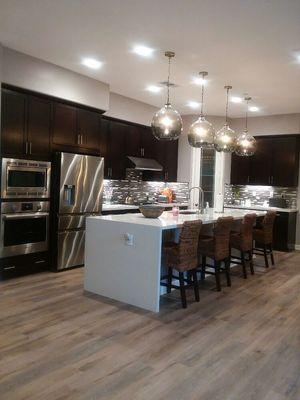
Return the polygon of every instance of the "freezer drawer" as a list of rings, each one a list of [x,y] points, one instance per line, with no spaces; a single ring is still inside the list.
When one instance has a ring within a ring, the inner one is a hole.
[[[67,231],[58,232],[58,240],[57,247],[58,251],[57,258],[57,270],[60,270],[77,266],[84,265],[84,257],[85,235],[85,230],[71,230]]]
[[[79,214],[63,215],[59,215],[58,218],[58,229],[59,231],[63,231],[73,229],[85,229],[86,219],[86,217],[93,215],[101,215],[96,213],[92,213],[90,214]]]

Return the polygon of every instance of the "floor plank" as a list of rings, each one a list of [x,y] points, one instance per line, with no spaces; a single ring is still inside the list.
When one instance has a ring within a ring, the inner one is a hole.
[[[57,274],[48,272],[14,279],[0,283],[0,398],[4,400],[16,400],[111,399],[158,400],[162,399],[201,400],[300,400],[300,252],[276,254],[276,268],[265,269],[261,266],[262,259],[256,260],[256,274],[245,280],[240,277],[240,271],[235,269],[232,288],[225,287],[221,294],[211,290],[214,285],[211,279],[201,284],[201,303],[193,303],[193,292],[188,293],[188,309],[182,310],[178,291],[173,292],[162,299],[162,309],[159,315],[83,292],[83,269],[78,269]]]

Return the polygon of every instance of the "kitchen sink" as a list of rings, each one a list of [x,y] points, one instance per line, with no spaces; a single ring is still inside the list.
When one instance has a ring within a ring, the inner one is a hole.
[[[198,211],[192,210],[182,210],[178,212],[180,213],[178,214],[188,214],[186,215],[193,214],[198,214]]]

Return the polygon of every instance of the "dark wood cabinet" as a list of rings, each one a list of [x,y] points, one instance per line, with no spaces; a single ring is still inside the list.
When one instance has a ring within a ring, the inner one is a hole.
[[[80,146],[86,148],[93,150],[99,151],[101,141],[100,134],[101,136],[100,129],[100,115],[96,112],[83,109],[78,109],[77,113],[78,121],[77,120]]]
[[[113,118],[102,116],[101,111],[79,105],[23,89],[16,88],[3,84],[2,88],[1,155],[6,156],[39,159],[52,159],[51,152],[63,151],[86,154],[101,155],[105,160],[104,177],[112,179],[124,179],[126,175],[126,168],[131,166],[127,156],[150,158],[157,160],[162,166],[163,170],[158,172],[150,171],[143,171],[143,179],[147,180],[168,181],[176,181],[177,175],[177,165],[178,141],[165,142],[157,140],[153,135],[150,127]]]
[[[232,155],[231,170],[231,183],[239,185],[266,185],[294,187],[298,185],[299,159],[299,137],[294,135],[279,136],[257,137],[257,150],[254,156],[248,157],[240,157],[234,154]]]
[[[28,96],[27,138],[27,151],[29,155],[38,158],[43,157],[47,158],[50,157],[50,140],[51,118],[51,101],[45,99],[39,98],[32,96]]]
[[[48,159],[50,156],[50,131],[51,109],[51,102],[45,99],[4,89],[2,91],[2,155],[8,155],[18,157]]]
[[[72,146],[79,145],[80,143],[79,133],[77,133],[77,116],[76,107],[71,106],[63,103],[55,102],[53,109],[53,126],[52,143],[59,145]]]
[[[7,155],[20,156],[25,153],[26,133],[25,119],[26,113],[26,96],[20,93],[9,90],[2,89],[2,106],[1,141],[1,151],[2,155]]]

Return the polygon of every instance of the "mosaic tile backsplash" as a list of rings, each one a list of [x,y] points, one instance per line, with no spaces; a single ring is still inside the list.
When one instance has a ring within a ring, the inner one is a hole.
[[[286,199],[288,208],[297,208],[297,188],[282,187],[262,186],[248,186],[232,185],[226,184],[225,188],[224,205],[240,205],[247,200],[250,200],[252,206],[268,206],[270,196],[271,197],[283,197]]]
[[[127,196],[133,196],[135,204],[136,203],[146,202],[147,198],[151,201],[155,201],[158,195],[165,188],[169,188],[173,190],[175,197],[175,202],[182,203],[188,202],[188,193],[189,185],[188,183],[170,182],[138,181],[122,180],[104,180],[104,189],[103,202],[105,203],[109,202],[109,195],[111,194],[111,203],[124,203]]]

